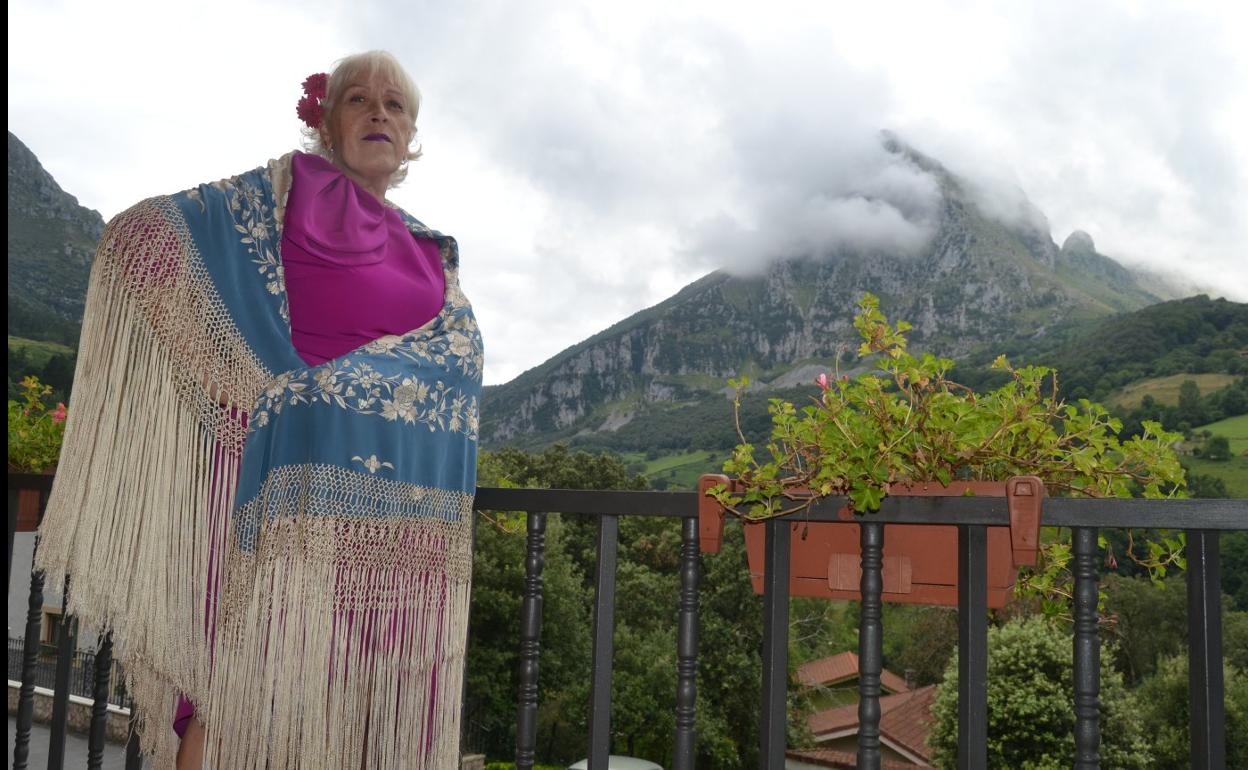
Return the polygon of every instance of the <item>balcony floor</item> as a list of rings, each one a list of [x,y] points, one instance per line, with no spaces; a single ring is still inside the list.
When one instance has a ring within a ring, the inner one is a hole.
[[[48,725],[37,723],[32,725],[28,761],[28,768],[46,768],[51,731]],[[88,740],[86,736],[70,732],[66,737],[65,758],[64,766],[68,768],[87,767]],[[105,742],[103,755],[102,770],[125,770],[125,746]],[[15,742],[16,724],[15,716],[11,715],[8,718],[7,767],[12,765],[12,748]],[[144,762],[145,768],[150,766]]]

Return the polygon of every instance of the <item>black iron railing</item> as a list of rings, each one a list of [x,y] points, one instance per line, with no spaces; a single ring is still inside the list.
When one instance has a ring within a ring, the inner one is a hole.
[[[690,770],[694,767],[699,565],[698,496],[692,492],[621,492],[479,488],[476,503],[479,510],[527,511],[526,577],[522,607],[516,760],[519,769],[529,770],[535,760],[545,525],[548,512],[588,515],[599,519],[598,562],[596,577],[589,755],[591,770],[605,769],[609,747],[618,517],[638,515],[679,519],[682,535],[678,605],[676,723],[674,770]],[[1096,541],[1100,528],[1161,528],[1186,530],[1190,633],[1191,767],[1211,770],[1225,766],[1224,705],[1218,536],[1221,531],[1248,530],[1248,500],[1100,500],[1048,499],[1044,505],[1044,525],[1072,527],[1075,564],[1075,636],[1072,654],[1076,692],[1076,768],[1099,768],[1097,593]],[[987,601],[987,527],[1008,527],[1009,518],[1003,498],[887,498],[879,512],[861,521],[860,720],[858,767],[880,767],[879,706],[883,630],[880,613],[882,558],[890,524],[953,524],[959,526],[959,768],[986,767]],[[787,521],[770,520],[765,525],[764,632],[760,767],[771,770],[784,767],[790,527]],[[13,768],[25,767],[30,730],[43,582],[37,574],[32,580]],[[112,641],[102,638],[98,653],[87,767],[100,767]],[[52,741],[63,743],[73,644],[72,633],[63,633],[60,640]],[[808,521],[836,521],[844,500],[828,499],[804,514]],[[136,741],[127,744],[127,770],[140,767]],[[49,768],[62,768],[63,748],[50,746]],[[15,511],[10,474],[10,561]]]
[[[1205,770],[1225,767],[1225,727],[1218,535],[1221,531],[1248,530],[1248,500],[1053,499],[1044,502],[1044,525],[1072,528],[1075,588],[1073,660],[1076,701],[1076,769],[1099,768],[1099,673],[1097,533],[1100,528],[1157,528],[1186,530],[1190,644],[1191,766]],[[664,516],[682,519],[682,542],[676,738],[673,770],[693,769],[694,668],[697,651],[697,493],[688,492],[609,492],[480,488],[475,502],[480,510],[529,511],[516,759],[518,770],[532,768],[535,751],[543,537],[546,513],[571,513],[599,517],[600,527],[595,614],[590,769],[605,768],[610,732],[611,623],[614,604],[615,540],[620,515]],[[1005,498],[894,497],[886,499],[880,511],[860,521],[862,560],[860,637],[858,768],[880,768],[879,709],[883,630],[881,619],[882,557],[890,524],[958,525],[959,533],[959,768],[987,767],[987,527],[1009,527]],[[784,767],[786,713],[790,522],[774,519],[765,523],[764,632],[760,767],[771,770]],[[836,522],[847,500],[830,497],[803,514],[804,520]]]
[[[74,650],[70,658],[69,695],[93,699],[95,689],[101,651]],[[37,658],[34,674],[34,686],[51,690],[55,688],[55,676],[58,657],[51,651],[55,648],[43,644],[43,650]],[[123,709],[128,709],[132,706],[129,697],[117,683],[124,682],[124,671],[120,663],[112,661],[108,679],[114,684],[107,697],[107,704]],[[15,681],[22,681],[23,652],[25,647],[24,639],[9,637],[7,662],[8,678]]]

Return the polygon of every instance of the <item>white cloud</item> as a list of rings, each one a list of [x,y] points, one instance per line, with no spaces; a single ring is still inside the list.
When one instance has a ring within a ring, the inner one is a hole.
[[[899,4],[592,2],[460,3],[120,2],[9,3],[9,124],[67,191],[108,216],[143,197],[245,170],[294,147],[299,137],[294,107],[303,77],[358,49],[386,47],[406,63],[426,94],[420,129],[426,152],[394,199],[430,224],[458,236],[464,256],[462,279],[482,321],[488,351],[487,382],[502,382],[723,264],[745,269],[775,255],[850,247],[911,251],[928,235],[936,199],[933,180],[880,149],[878,131],[890,127],[908,142],[976,181],[987,209],[1004,218],[1026,212],[1021,191],[1047,216],[1058,243],[1074,228],[1089,231],[1102,251],[1124,262],[1175,270],[1248,301],[1248,149],[1248,58],[1239,50],[1245,15],[1237,5],[916,2]]]

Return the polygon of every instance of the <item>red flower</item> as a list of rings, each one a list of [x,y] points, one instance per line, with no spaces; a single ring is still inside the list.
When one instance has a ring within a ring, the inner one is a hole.
[[[315,73],[304,80],[302,84],[305,95],[298,102],[296,111],[298,116],[305,124],[314,129],[319,128],[323,120],[323,110],[321,102],[326,97],[328,77],[327,73]]]
[[[62,423],[66,418],[67,411],[65,404],[62,402],[58,402],[56,408],[50,415],[54,423]]]
[[[315,129],[321,125],[323,117],[323,111],[319,101],[309,96],[304,96],[298,102],[296,111],[299,118],[309,127]]]
[[[319,101],[325,97],[327,89],[328,74],[324,73],[316,73],[306,78],[302,85],[304,92],[309,96]]]

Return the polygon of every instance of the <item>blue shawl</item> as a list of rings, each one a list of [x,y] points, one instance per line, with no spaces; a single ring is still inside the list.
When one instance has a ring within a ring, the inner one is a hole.
[[[448,766],[457,763],[461,689],[471,570],[471,531],[482,358],[481,339],[469,304],[459,288],[456,242],[400,212],[411,233],[440,243],[446,281],[445,303],[436,318],[407,334],[383,337],[321,365],[306,366],[292,345],[279,245],[290,170],[290,155],[255,170],[171,196],[149,199],[115,217],[101,239],[93,272],[62,459],[41,531],[36,563],[53,581],[73,575],[69,611],[90,626],[110,630],[141,714],[144,745],[164,767],[177,747],[168,723],[178,691],[193,699],[207,731],[206,767],[259,769]]]

